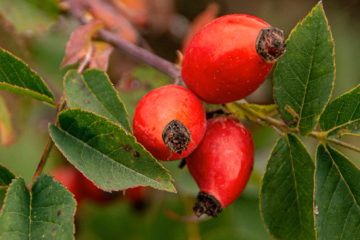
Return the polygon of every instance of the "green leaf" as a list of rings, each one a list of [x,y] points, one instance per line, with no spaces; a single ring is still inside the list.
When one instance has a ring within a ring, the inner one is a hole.
[[[75,231],[73,219],[75,213],[76,203],[71,193],[51,176],[46,174],[37,178],[32,187],[30,194],[27,189],[23,177],[17,177],[8,188],[0,218],[0,239],[7,240],[49,239],[50,240],[54,239],[69,240],[73,240]]]
[[[308,240],[315,239],[313,209],[313,186],[314,164],[311,157],[306,148],[298,138],[292,134],[288,134],[279,139],[271,154],[262,183],[261,194],[261,209],[265,222],[269,229],[271,235],[276,239],[289,240],[301,239]]]
[[[333,100],[326,108],[322,115],[321,115],[319,123],[322,130],[328,132],[327,138],[332,138],[339,137],[343,135],[360,135],[360,84],[357,87]]]
[[[141,144],[137,143],[135,139],[132,135],[128,134],[118,125],[100,116],[90,112],[79,109],[68,109],[59,114],[59,119],[60,129],[52,124],[49,126],[51,136],[56,145],[69,161],[97,186],[105,191],[120,190],[140,185],[145,186],[149,186],[163,190],[174,192],[176,191],[171,182],[172,180],[166,169],[153,158],[149,152],[145,150]]]
[[[306,135],[312,131],[316,126],[319,118],[331,96],[335,74],[335,68],[334,45],[331,32],[322,5],[321,1],[312,10],[309,14],[302,22],[298,23],[296,27],[291,33],[289,38],[286,42],[287,48],[285,55],[280,59],[274,72],[274,78],[273,82],[274,88],[274,95],[279,112],[284,121],[291,127],[298,127],[301,134]]]
[[[360,189],[359,185],[360,179],[360,171],[352,162],[343,155],[328,145],[320,144],[317,149],[316,158],[315,183],[315,197],[314,208],[317,236],[319,240],[344,239],[358,239],[360,232]]]
[[[104,71],[97,69],[89,69],[84,72],[82,76],[74,70],[70,70],[65,76],[65,92],[68,105],[73,108],[78,107],[83,108],[81,109],[92,111],[107,118],[111,121],[118,124],[129,133],[132,133],[129,121],[129,116],[124,105],[110,81],[108,77]]]
[[[4,201],[6,193],[6,191],[8,187],[6,186],[0,186],[0,209],[2,208]]]
[[[50,104],[55,106],[54,96],[40,76],[29,68],[30,67],[18,58],[14,56],[10,53],[0,48],[0,89],[2,89],[14,93],[30,97]]]
[[[9,0],[0,0],[0,11],[3,16],[9,21],[13,24],[17,31],[22,32],[26,30],[40,31],[44,31],[44,29],[57,19],[59,11],[58,10],[58,0],[15,0],[17,1]]]
[[[15,178],[15,174],[13,173],[5,167],[4,166],[0,164],[0,186],[6,186],[10,185],[11,181]]]

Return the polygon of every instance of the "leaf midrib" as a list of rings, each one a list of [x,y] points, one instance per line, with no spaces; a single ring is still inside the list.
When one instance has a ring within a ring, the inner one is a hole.
[[[347,188],[350,194],[353,199],[354,203],[356,203],[356,204],[360,211],[360,206],[353,194],[350,187],[347,183],[347,182],[343,176],[342,172],[341,172],[333,158],[331,154],[328,150],[327,145],[323,144],[324,148],[326,152],[330,158],[334,167],[335,165],[335,169],[336,168],[339,174],[341,179],[339,180],[338,185],[340,184],[341,180],[343,181]],[[333,194],[332,193],[332,198],[334,197],[336,190],[339,187],[337,186]],[[328,209],[327,207],[327,212],[328,212],[330,205],[332,200],[331,200]],[[343,235],[345,225],[344,224],[342,233]],[[325,224],[325,222],[327,218],[325,218],[324,222]],[[348,160],[347,158],[346,160]],[[351,209],[350,210],[351,212]],[[360,227],[360,224],[359,225]]]
[[[288,138],[288,136],[286,133],[285,137],[289,147],[290,158],[291,162],[292,172],[294,178],[294,182],[296,195],[297,207],[299,214],[299,220],[301,228],[301,236],[305,235],[304,234],[303,229],[303,225],[302,221],[300,208],[299,203],[299,195],[297,187],[297,183],[295,173],[294,165],[293,160],[294,162],[293,157],[291,151],[291,145]]]
[[[125,168],[130,172],[134,172],[139,175],[144,177],[150,180],[154,183],[156,184],[160,184],[164,189],[167,189],[167,187],[162,184],[162,183],[155,180],[148,176],[133,170],[133,169],[130,168],[121,163],[114,160],[108,156],[102,153],[96,149],[92,147],[86,143],[75,137],[69,133],[62,129],[58,128],[59,130],[63,132],[68,136],[69,136],[74,139],[79,141],[79,142],[83,143],[83,145],[87,146],[92,149],[94,150],[103,156],[107,158],[116,163],[118,163]],[[62,141],[63,143],[63,140]]]
[[[80,75],[82,79],[93,94],[96,98],[101,104],[101,105],[105,107],[105,108],[108,112],[110,115],[114,117],[114,119],[116,119],[120,126],[124,128],[125,129],[127,128],[124,126],[123,125],[120,121],[104,104],[98,97],[97,94],[95,94],[90,86],[89,86],[87,81],[86,81],[84,76],[82,75]],[[92,77],[91,80],[94,80],[95,78],[96,77]],[[118,94],[116,94],[116,97],[120,100],[118,96]],[[115,89],[112,90],[116,91]],[[99,74],[97,73],[96,73],[97,75]]]

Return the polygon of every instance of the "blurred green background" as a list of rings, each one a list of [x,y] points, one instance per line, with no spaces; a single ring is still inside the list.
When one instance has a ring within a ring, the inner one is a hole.
[[[241,196],[216,218],[203,218],[195,222],[186,222],[172,219],[178,216],[189,216],[198,190],[186,167],[182,170],[178,168],[179,161],[163,163],[172,175],[178,194],[163,192],[147,188],[142,199],[141,207],[120,197],[114,197],[113,201],[100,204],[89,200],[82,203],[76,214],[76,239],[84,240],[141,239],[205,239],[209,240],[226,239],[261,240],[270,238],[262,219],[259,209],[259,195],[260,183],[269,155],[278,137],[277,133],[268,127],[262,127],[246,121],[253,135],[256,147],[255,166],[250,182]],[[219,16],[232,13],[245,13],[254,15],[283,30],[286,37],[299,21],[306,16],[317,1],[303,0],[251,0],[220,0],[216,1],[198,0],[134,0],[122,2],[130,5],[148,17],[148,26],[137,29],[155,53],[168,60],[176,61],[176,50],[181,49],[182,41],[191,22],[211,2],[217,2],[220,8]],[[70,34],[79,24],[67,11],[66,1],[61,3],[58,18],[56,9],[45,9],[56,14],[39,14],[39,7],[27,0],[0,0],[0,46],[24,60],[44,78],[58,100],[62,92],[62,77],[68,68],[59,69]],[[48,136],[47,127],[54,117],[55,109],[45,104],[12,94],[0,91],[10,112],[15,135],[14,145],[0,147],[0,162],[17,174],[22,176],[29,182],[38,164]],[[358,66],[360,51],[359,41],[360,37],[360,2],[355,0],[325,0],[323,2],[335,42],[337,72],[333,98],[349,90],[360,83],[360,70]],[[119,50],[115,50],[110,57],[108,73],[131,115],[139,99],[152,89],[173,82],[168,77]],[[250,102],[265,104],[272,104],[271,73],[267,80],[257,91],[246,99]],[[45,168],[46,172],[68,163],[57,149],[53,148]],[[317,140],[302,138],[313,157]],[[345,149],[339,149],[359,166],[359,156]],[[353,137],[345,137],[343,140],[359,146],[358,141]],[[167,215],[168,210],[175,214],[172,218]]]

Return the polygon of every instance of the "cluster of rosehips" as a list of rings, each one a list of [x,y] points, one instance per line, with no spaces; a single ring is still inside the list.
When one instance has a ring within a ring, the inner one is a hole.
[[[134,134],[138,142],[142,144],[155,158],[167,161],[186,158],[188,168],[200,189],[194,209],[195,214],[199,216],[204,213],[216,217],[219,212],[234,201],[241,194],[247,183],[254,163],[254,147],[251,133],[241,122],[234,118],[225,116],[212,118],[207,121],[204,109],[200,99],[207,103],[222,104],[238,100],[247,96],[257,89],[267,77],[275,61],[281,57],[285,51],[283,32],[256,17],[243,14],[234,14],[218,18],[208,24],[196,34],[190,43],[184,56],[181,72],[184,82],[190,90],[177,85],[167,85],[154,90],[141,99],[136,108],[133,121]]]

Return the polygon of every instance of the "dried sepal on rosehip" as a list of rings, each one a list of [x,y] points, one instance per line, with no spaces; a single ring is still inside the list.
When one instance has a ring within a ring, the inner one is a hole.
[[[256,90],[264,81],[268,75],[273,65],[285,52],[285,46],[283,32],[276,28],[272,27],[264,21],[254,16],[243,14],[230,14],[216,19],[209,23],[196,34],[189,44],[184,56],[182,63],[182,77],[187,86],[203,100],[209,103],[220,104],[235,101],[244,98]]]
[[[138,142],[142,144],[155,158],[162,160],[177,160],[188,156],[198,145],[204,136],[206,128],[206,119],[204,110],[201,102],[196,95],[186,88],[176,85],[168,85],[156,89],[150,92],[140,100],[135,110],[133,124],[134,134]]]

